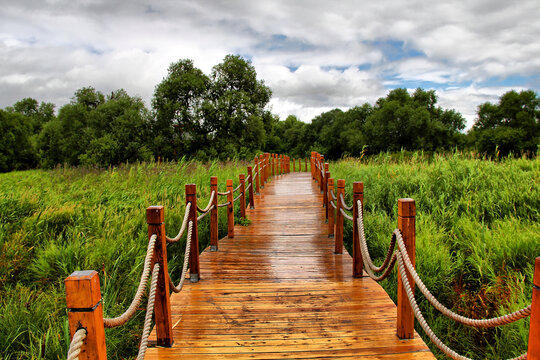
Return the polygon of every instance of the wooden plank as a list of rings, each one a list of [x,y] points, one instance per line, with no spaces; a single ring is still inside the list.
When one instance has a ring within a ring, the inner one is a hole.
[[[349,359],[435,359],[418,334],[411,340],[400,340],[396,335],[397,308],[384,290],[369,278],[353,278],[352,257],[345,251],[341,254],[334,254],[334,239],[329,238],[320,191],[309,173],[294,172],[272,177],[254,198],[255,209],[247,209],[247,217],[253,221],[249,227],[234,226],[234,238],[219,239],[219,251],[205,250],[200,257],[201,282],[185,283],[183,291],[171,297],[174,344],[172,348],[148,348],[146,359],[170,359],[182,357],[193,359],[281,359],[285,358],[306,359],[324,358]]]

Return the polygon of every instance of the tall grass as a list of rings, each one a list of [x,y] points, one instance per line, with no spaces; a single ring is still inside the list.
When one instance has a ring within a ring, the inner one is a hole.
[[[196,183],[200,204],[205,206],[210,196],[210,176],[218,176],[220,191],[225,191],[225,179],[232,179],[238,185],[238,175],[246,172],[247,163],[239,161],[202,163],[183,160],[176,163],[144,163],[100,170],[63,167],[48,171],[38,170],[0,174],[0,354],[5,359],[49,358],[65,358],[69,342],[63,280],[75,270],[91,269],[99,271],[105,316],[110,317],[120,314],[129,304],[136,290],[148,242],[145,209],[151,205],[163,205],[165,209],[165,226],[170,237],[176,235],[182,222],[185,206],[185,183]],[[132,357],[136,352],[145,314],[141,311],[126,326],[106,331],[109,359]],[[179,281],[185,246],[185,235],[183,240],[168,247],[169,269],[175,281]],[[199,223],[200,250],[206,248],[209,241],[209,216]],[[219,237],[226,236],[226,212],[219,210]]]
[[[483,160],[461,154],[423,156],[420,152],[407,156],[385,154],[363,159],[347,159],[330,164],[332,177],[346,179],[347,202],[352,203],[352,182],[364,181],[366,236],[370,250],[377,262],[382,262],[393,229],[397,226],[397,199],[408,197],[415,199],[417,207],[417,268],[420,275],[434,295],[445,305],[466,316],[483,318],[501,315],[525,306],[531,302],[532,282],[535,257],[540,256],[540,158],[532,160],[511,158],[494,161]],[[462,354],[476,358],[500,359],[517,356],[527,349],[528,320],[522,320],[515,324],[495,329],[479,330],[462,326],[441,316],[419,295],[421,308],[434,331],[443,341]],[[396,302],[396,270],[382,285]],[[347,248],[351,253],[352,224],[347,223],[345,239]],[[434,346],[429,344],[439,358],[445,358]]]

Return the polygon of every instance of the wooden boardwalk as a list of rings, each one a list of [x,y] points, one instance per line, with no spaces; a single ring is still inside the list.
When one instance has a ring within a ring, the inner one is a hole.
[[[247,217],[253,221],[249,227],[235,226],[235,238],[219,240],[219,252],[204,251],[200,256],[201,280],[197,283],[187,283],[179,294],[173,294],[171,298],[174,344],[172,348],[149,348],[145,359],[277,359],[281,358],[298,359],[344,358],[353,359],[435,359],[417,333],[413,340],[399,340],[396,335],[396,307],[384,290],[370,278],[352,278],[352,259],[345,249],[342,255],[334,255],[334,240],[327,237],[322,198],[316,184],[312,182],[310,173],[289,173],[272,179],[255,199],[255,209],[247,211]]]

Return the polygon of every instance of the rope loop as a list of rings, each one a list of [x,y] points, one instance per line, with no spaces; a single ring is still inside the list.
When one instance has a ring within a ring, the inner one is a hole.
[[[182,236],[186,228],[189,217],[189,215],[191,207],[191,202],[188,202],[186,206],[183,222],[180,230],[178,234],[173,238],[166,237],[167,244],[168,243],[174,243],[178,241]]]
[[[207,205],[204,209],[201,209],[201,208],[197,206],[197,208],[198,212],[202,213],[206,213],[211,210],[212,205],[215,195],[215,191],[212,191],[211,196]]]

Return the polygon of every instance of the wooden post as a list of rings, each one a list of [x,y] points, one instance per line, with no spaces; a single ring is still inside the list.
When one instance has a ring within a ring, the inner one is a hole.
[[[271,175],[274,176],[275,176],[275,162],[276,158],[274,153],[270,154],[271,164]]]
[[[336,220],[335,243],[335,254],[342,254],[343,246],[343,225],[344,219],[343,215],[340,210],[342,208],[340,198],[341,193],[344,197],[345,180],[340,178],[337,182],[337,192],[336,197],[337,195],[336,206],[337,210],[336,211]]]
[[[354,182],[353,185],[353,277],[363,277],[363,264],[360,243],[358,227],[357,222],[359,215],[357,203],[359,201],[361,201],[363,210],[364,199],[363,188],[363,182]]]
[[[325,173],[325,186],[324,197],[325,217],[328,222],[329,216],[329,210],[331,207],[330,203],[329,203],[331,199],[329,193],[329,188],[328,190],[329,185],[330,173],[331,172],[327,171]]]
[[[66,293],[66,305],[68,309],[68,318],[70,334],[70,339],[72,339],[76,331],[82,327],[86,329],[87,333],[79,355],[79,360],[90,360],[94,359],[103,360],[107,359],[102,305],[101,298],[99,277],[96,271],[91,270],[87,271],[76,271],[64,280]]]
[[[324,166],[324,173],[322,179],[323,179],[322,184],[322,190],[323,198],[322,200],[323,204],[323,208],[326,207],[327,201],[327,180],[326,173],[328,172],[329,168],[328,163],[325,163]]]
[[[321,155],[319,164],[320,168],[318,173],[319,177],[319,186],[321,194],[322,194],[323,190],[323,186],[324,178],[323,180],[324,164],[324,155]]]
[[[264,166],[264,159],[262,153],[259,157],[259,169],[260,187],[263,188],[264,188],[264,183],[265,179],[264,174],[265,171]]]
[[[254,209],[254,188],[253,175],[253,171],[251,166],[248,166],[248,174],[249,180],[248,184],[249,188],[249,197],[250,209]]]
[[[195,184],[185,184],[186,196],[186,204],[190,202],[191,204],[189,219],[193,224],[193,227],[191,241],[191,245],[189,262],[190,276],[190,282],[198,282],[200,277],[199,252],[198,229],[198,220],[197,203],[196,186]]]
[[[260,194],[260,183],[259,185],[260,179],[260,169],[258,159],[256,156],[254,161],[255,167],[254,166],[255,171],[255,190],[256,194]]]
[[[228,231],[228,237],[230,238],[234,238],[234,201],[233,184],[233,180],[229,178],[226,182],[226,188],[228,193],[227,198],[227,200],[229,204],[227,207]]]
[[[312,179],[315,179],[315,164],[314,160],[315,162],[314,156],[315,158],[315,152],[311,152],[310,164],[311,170]]]
[[[218,249],[218,189],[218,179],[215,175],[210,178],[210,187],[211,193],[215,191],[215,195],[212,203],[214,207],[211,211],[210,216],[210,237],[211,251],[217,251]]]
[[[240,185],[240,213],[241,218],[246,218],[246,205],[245,186],[245,174],[241,174],[239,175]]]
[[[293,172],[296,172],[295,164],[295,160],[296,159],[292,158],[293,170]]]
[[[415,218],[416,214],[415,201],[409,198],[403,198],[398,200],[398,227],[402,234],[403,240],[409,256],[414,267],[415,265]],[[412,339],[414,336],[414,314],[401,279],[401,276],[398,271],[398,286],[397,290],[398,294],[397,315],[397,336],[401,339]],[[413,284],[412,277],[408,273],[407,275],[410,283]],[[411,286],[413,293],[415,287]]]
[[[540,360],[540,257],[537,257],[535,261],[535,267],[533,279],[532,307],[532,311],[530,319],[530,326],[529,335],[528,350],[527,359],[532,360]]]
[[[332,199],[331,195],[331,191],[334,191],[334,179],[330,178],[330,174],[329,172],[328,189],[328,195],[327,193],[328,201],[328,208],[327,206],[328,214],[328,237],[333,239],[335,230],[334,225],[334,209],[330,203]]]
[[[148,234],[149,240],[155,233],[157,237],[154,250],[154,254],[151,264],[151,269],[153,269],[155,263],[160,263],[160,268],[156,291],[154,308],[157,333],[157,345],[167,347],[171,347],[173,343],[171,311],[169,292],[169,284],[167,258],[167,247],[164,220],[164,210],[163,206],[149,206],[146,211],[148,228]],[[191,210],[196,210],[196,206],[192,204]],[[198,266],[192,269],[198,273]],[[197,248],[197,262],[198,260],[198,246]]]

